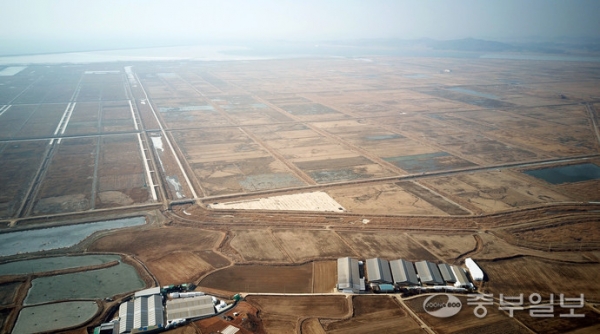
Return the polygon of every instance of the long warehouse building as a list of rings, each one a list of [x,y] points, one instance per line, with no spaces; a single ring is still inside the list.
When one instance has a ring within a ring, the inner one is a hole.
[[[337,262],[338,268],[337,267],[338,281],[337,288],[341,291],[347,293],[359,293],[361,290],[359,267],[358,260],[348,257],[343,258],[338,258]]]
[[[164,309],[161,295],[151,295],[135,298],[134,301],[129,301],[120,305],[119,310],[120,324],[119,333],[125,333],[130,332],[134,329],[148,327],[164,327]]]
[[[372,283],[391,284],[393,280],[391,275],[389,262],[387,260],[379,258],[372,258],[366,260],[367,274],[368,281]]]
[[[400,286],[420,285],[415,270],[413,263],[402,259],[390,261],[390,266],[392,274],[393,279],[393,283]]]
[[[436,264],[428,261],[415,262],[415,266],[421,282],[424,285],[444,285],[444,281],[438,268]]]

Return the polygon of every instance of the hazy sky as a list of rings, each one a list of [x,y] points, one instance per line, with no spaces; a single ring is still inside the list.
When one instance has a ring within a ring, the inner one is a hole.
[[[524,37],[585,36],[600,37],[600,0],[446,0],[409,0],[296,0],[217,0],[213,1],[189,0],[0,0],[0,39],[114,39],[121,38],[194,39],[290,39],[317,40],[367,38],[396,38],[411,39],[425,37],[440,39],[450,39],[467,37],[497,39]]]

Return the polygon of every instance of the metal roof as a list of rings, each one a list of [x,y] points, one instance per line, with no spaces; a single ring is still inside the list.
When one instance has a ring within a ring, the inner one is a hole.
[[[387,260],[379,258],[366,259],[367,273],[367,277],[370,282],[385,283],[392,283],[392,275],[391,275],[389,262]]]
[[[180,299],[168,300],[166,306],[167,312],[167,321],[171,321],[177,319],[187,319],[200,317],[214,314],[216,313],[211,296],[199,296],[196,297]]]
[[[438,267],[443,278],[445,282],[450,283],[454,283],[456,282],[456,278],[451,269],[450,265],[443,263],[444,264],[439,264]]]
[[[133,328],[134,316],[134,302],[128,301],[129,302],[122,303],[119,307],[119,333],[129,332]]]
[[[359,267],[358,260],[348,257],[343,258],[338,258],[338,268],[337,272],[338,276],[338,290],[346,290],[348,289],[354,292],[360,292],[360,282]]]
[[[461,267],[456,266],[452,265],[451,268],[457,280],[455,284],[455,286],[465,287],[470,285],[470,283],[464,271]]]
[[[415,263],[416,269],[422,284],[437,285],[443,285],[444,283],[443,279],[436,264],[428,261],[421,261]]]
[[[397,284],[412,285],[419,285],[418,277],[415,272],[414,266],[412,262],[401,259],[390,261],[390,266],[393,278],[393,283]]]
[[[150,296],[142,297],[134,299],[134,322],[133,324],[134,328],[146,327],[155,326],[159,325],[164,324],[164,311],[162,303],[162,295],[152,295]]]
[[[153,288],[152,288],[141,290],[135,293],[135,298],[153,295],[157,295],[160,294],[161,290],[161,288],[159,287],[155,287]]]

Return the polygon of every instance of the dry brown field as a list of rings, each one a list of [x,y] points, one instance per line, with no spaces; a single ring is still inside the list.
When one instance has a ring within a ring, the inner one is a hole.
[[[311,293],[312,289],[313,271],[311,263],[300,265],[290,265],[286,266],[266,265],[236,265],[213,272],[205,277],[198,283],[199,289],[203,287],[230,292],[230,293],[247,292],[294,293]]]
[[[235,236],[231,239],[230,244],[246,261],[261,261],[266,262],[270,261],[277,262],[291,262],[291,260],[281,248],[280,243],[275,238],[270,230],[263,229],[261,230],[238,230],[234,232]]]
[[[536,258],[528,256],[489,262],[481,262],[481,266],[488,278],[484,288],[496,295],[500,293],[512,296],[523,293],[527,296],[532,293],[538,293],[547,299],[548,295],[552,293],[556,295],[563,293],[567,297],[579,297],[579,294],[584,294],[586,299],[592,301],[600,301],[600,294],[595,283],[600,267],[599,263],[570,263]]]
[[[394,183],[382,183],[384,184],[361,185],[357,185],[329,190],[328,194],[344,207],[348,212],[369,214],[375,212],[384,212],[388,214],[405,215],[446,215],[445,212],[425,200],[406,190]]]
[[[473,235],[467,234],[439,234],[431,233],[427,234],[419,233],[411,233],[410,236],[417,241],[429,251],[434,254],[443,259],[447,262],[451,263],[462,255],[475,250],[477,246],[476,240]]]
[[[303,325],[298,322],[302,319],[316,317],[323,319],[339,319],[349,315],[349,305],[346,296],[290,296],[283,298],[276,296],[256,296],[252,295],[246,297],[246,301],[261,310],[261,317],[267,333],[293,333]]]
[[[463,296],[457,296],[463,305],[461,310],[454,316],[447,318],[439,318],[430,315],[423,310],[423,301],[429,296],[420,296],[404,302],[409,307],[429,326],[437,333],[466,333],[470,334],[485,333],[531,333],[528,329],[519,324],[515,319],[511,319],[508,315],[498,309],[497,304],[486,306],[487,311],[487,315],[481,319],[474,315],[474,306],[467,305],[467,297]]]
[[[420,180],[419,183],[428,187],[477,213],[488,213],[529,207],[547,203],[556,202],[572,201],[571,198],[560,193],[537,184],[528,182],[525,178],[510,171],[502,170],[465,173],[459,175],[429,178]]]
[[[377,232],[345,232],[340,231],[339,234],[359,257],[364,258],[382,257],[389,260],[400,259],[400,258],[411,261],[415,261],[428,260],[435,261],[436,257],[427,250],[414,242],[407,234],[403,233]]]
[[[312,293],[329,293],[334,292],[337,282],[337,261],[314,261],[313,264]]]
[[[560,314],[568,314],[570,309],[564,309],[557,305],[554,308],[553,317],[546,318],[536,317],[532,317],[527,311],[515,312],[515,318],[523,323],[523,324],[537,333],[559,334],[562,333],[596,333],[600,327],[600,316],[597,311],[592,310],[590,307],[586,306],[580,309],[575,309],[575,314],[584,314],[584,317],[580,318],[569,318],[561,317]]]
[[[273,230],[273,235],[279,239],[283,248],[289,256],[293,257],[294,262],[302,262],[319,259],[328,259],[348,256],[355,253],[333,231],[315,230],[302,230],[298,229],[290,230],[286,229],[284,230]]]
[[[323,326],[327,333],[415,333],[424,333],[419,324],[405,312],[392,296],[354,296],[352,300],[354,310],[352,318],[345,320],[329,322]]]
[[[214,270],[215,268],[201,257],[192,252],[182,251],[183,252],[169,253],[164,256],[147,262],[147,267],[154,275],[161,285],[179,284],[183,282],[193,282],[197,280],[202,276]]]
[[[225,313],[225,316],[229,316],[233,320],[226,320],[221,317],[213,317],[193,322],[192,324],[176,329],[172,332],[182,334],[191,333],[216,333],[222,331],[226,328],[231,325],[239,329],[238,333],[242,334],[265,333],[261,319],[258,318],[259,310],[248,302],[243,301],[236,304],[234,308]],[[232,315],[236,312],[240,314],[237,316]]]

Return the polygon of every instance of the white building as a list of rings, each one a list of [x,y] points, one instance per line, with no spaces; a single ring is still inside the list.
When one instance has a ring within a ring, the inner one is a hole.
[[[484,277],[484,273],[483,272],[477,264],[470,258],[466,258],[465,260],[465,264],[470,273],[473,280],[478,281],[483,281]]]

